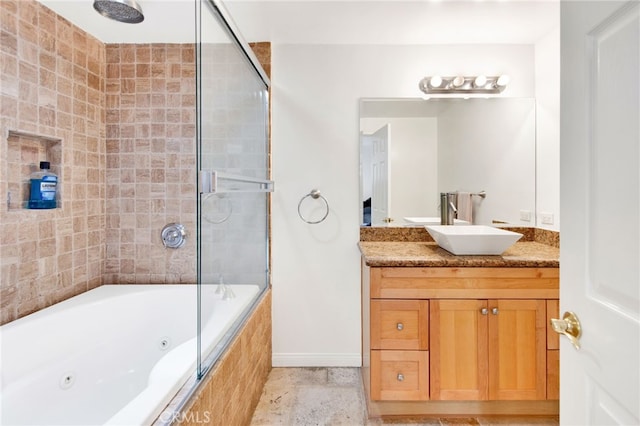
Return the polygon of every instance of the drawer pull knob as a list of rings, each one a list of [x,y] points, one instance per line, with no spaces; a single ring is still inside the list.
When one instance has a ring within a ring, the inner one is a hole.
[[[403,374],[398,374],[397,376],[397,380],[401,382],[405,379],[404,378]]]
[[[397,330],[402,331],[404,327],[403,323],[397,323]]]
[[[493,307],[495,308],[492,308],[492,313],[493,315],[497,315],[499,312],[497,307]]]
[[[482,308],[481,311],[480,311],[482,315],[487,315],[488,313],[488,309],[486,308]]]

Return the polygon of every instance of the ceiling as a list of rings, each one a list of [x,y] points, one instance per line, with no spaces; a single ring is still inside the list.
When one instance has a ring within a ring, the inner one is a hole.
[[[275,44],[363,44],[384,45],[429,44],[532,44],[559,27],[559,0],[423,0],[419,1],[387,0],[350,1],[340,0],[292,0],[288,1],[268,0],[223,0],[224,5],[246,41],[270,41]],[[125,24],[107,20],[92,9],[93,0],[38,0],[105,43],[192,42],[194,38],[194,0],[137,0],[146,15],[142,24]]]

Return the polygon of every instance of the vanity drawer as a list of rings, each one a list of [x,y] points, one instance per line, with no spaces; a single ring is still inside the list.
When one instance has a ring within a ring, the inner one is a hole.
[[[371,349],[393,349],[416,350],[428,350],[429,334],[428,313],[429,304],[428,300],[371,300]]]
[[[416,401],[429,399],[429,351],[379,351],[371,351],[371,400],[397,400]]]

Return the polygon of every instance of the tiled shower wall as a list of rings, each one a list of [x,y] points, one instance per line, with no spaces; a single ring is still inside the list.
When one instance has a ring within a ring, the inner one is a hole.
[[[154,283],[195,282],[195,102],[194,51],[192,45],[105,45],[34,0],[0,0],[0,61],[0,213],[0,325],[9,322],[105,283],[150,282]],[[22,166],[35,167],[40,155],[54,151],[59,164],[52,170],[60,176],[59,208],[51,210],[28,210],[21,207],[14,193],[11,209],[6,202],[11,182],[18,173],[21,181],[28,181],[28,174],[15,168],[9,157]],[[165,223],[180,221],[187,227],[188,237],[186,246],[179,250],[164,249],[160,240],[160,231]],[[252,46],[267,71],[270,63],[270,43],[257,43]],[[35,140],[24,143],[9,142],[9,130],[35,135]],[[60,139],[53,151],[21,149],[51,140]]]
[[[196,283],[196,157],[195,134],[196,119],[195,50],[193,44],[122,44],[106,46],[106,72],[107,236],[105,283]],[[264,125],[251,89],[256,83],[252,71],[232,44],[203,44],[203,167],[218,169],[237,174],[263,176],[267,173],[267,149],[264,145]],[[204,282],[218,282],[221,274],[231,283],[258,283],[264,279],[264,265],[256,261],[264,252],[264,231],[266,220],[255,213],[266,211],[265,198],[234,195],[225,199],[234,205],[232,217],[223,223],[216,223],[218,205],[213,197],[203,203],[203,267]],[[175,222],[183,223],[187,232],[187,243],[178,250],[163,248],[160,235],[163,226]],[[270,60],[270,43],[252,43],[252,47],[262,64],[269,70]],[[259,270],[247,270],[250,265]]]
[[[102,43],[33,0],[1,0],[0,5],[1,26],[0,33],[0,195],[0,267],[0,324],[6,323],[102,284],[104,258],[105,212],[104,74],[105,48]],[[28,210],[21,207],[20,194],[12,194],[12,209],[7,205],[9,181],[28,181],[29,175],[25,171],[43,161],[49,139],[60,139],[56,152],[58,166],[53,171],[60,175],[59,208],[52,210]],[[18,131],[35,136],[24,143],[9,142],[8,131]],[[40,144],[41,150],[28,148]]]
[[[196,178],[195,115],[196,97],[195,74],[195,53],[193,44],[121,44],[106,46],[106,185],[107,191],[106,212],[107,218],[105,283],[196,283]],[[163,227],[172,222],[183,223],[187,232],[187,243],[179,249],[168,249],[163,246],[160,235]]]

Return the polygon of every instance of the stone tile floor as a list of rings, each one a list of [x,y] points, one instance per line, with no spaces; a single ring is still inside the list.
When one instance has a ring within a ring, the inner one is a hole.
[[[557,417],[489,417],[442,419],[436,418],[424,419],[367,419],[366,406],[359,368],[273,368],[270,374],[251,422],[251,426],[308,426],[312,425],[361,426],[377,426],[387,424],[417,426],[437,425],[441,426],[466,425],[492,426],[497,425],[526,426],[558,426],[559,422]]]

